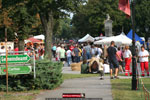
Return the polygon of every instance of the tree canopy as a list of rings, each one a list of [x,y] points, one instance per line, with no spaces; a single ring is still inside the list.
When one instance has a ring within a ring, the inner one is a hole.
[[[80,6],[80,7],[74,16],[72,21],[74,26],[75,26],[77,33],[80,34],[80,37],[88,33],[92,35],[93,36],[99,36],[100,33],[103,33],[104,36],[104,20],[106,20],[106,15],[109,14],[113,23],[113,34],[116,35],[121,33],[122,29],[123,29],[125,33],[128,33],[132,27],[131,22],[131,18],[127,18],[125,14],[119,10],[118,9],[118,1],[120,0],[88,0],[87,4],[83,5]],[[148,0],[135,0],[136,2],[135,6],[136,8],[136,29],[140,31],[137,31],[137,34],[141,36],[146,36],[144,37],[150,36],[148,33],[146,35],[145,27],[146,27],[150,28],[150,23],[149,25],[150,18],[149,20],[150,14],[150,1]]]
[[[51,50],[52,38],[54,30],[54,27],[57,22],[58,19],[63,18],[66,16],[67,16],[67,12],[71,12],[75,11],[78,7],[78,6],[83,4],[86,0],[12,0],[2,0],[2,10],[6,9],[8,9],[6,10],[15,8],[16,12],[15,12],[11,15],[15,15],[10,19],[15,20],[13,27],[14,26],[18,26],[15,28],[19,33],[23,33],[23,35],[24,35],[31,31],[33,29],[27,28],[32,26],[35,18],[33,16],[37,15],[38,13],[43,29],[46,38],[45,39],[45,54],[50,60],[51,56]],[[18,8],[18,11],[16,7],[16,5]],[[18,5],[19,5],[21,6],[18,7]]]
[[[21,40],[25,39],[30,35],[42,34],[44,33],[46,37],[45,44],[46,56],[47,54],[49,59],[51,56],[51,49],[52,39],[53,35],[58,37],[60,38],[64,38],[68,39],[72,37],[81,37],[87,34],[91,34],[93,36],[98,36],[102,33],[105,34],[104,29],[104,22],[106,19],[106,15],[109,14],[113,23],[113,34],[116,35],[122,32],[122,28],[126,34],[127,33],[129,32],[131,28],[131,18],[127,18],[125,14],[119,10],[118,9],[118,1],[120,0],[0,0],[0,33],[4,33],[4,29],[7,25],[8,31],[8,38],[11,40],[15,39],[14,38],[14,32],[17,32],[20,39]],[[150,37],[149,31],[150,29],[150,18],[149,20],[150,14],[150,1],[148,0],[136,0],[135,11],[136,9],[136,33],[141,36],[148,37]],[[73,20],[66,17],[69,16],[68,12],[73,12],[74,14]],[[4,37],[4,34],[0,34],[1,38],[2,41]]]

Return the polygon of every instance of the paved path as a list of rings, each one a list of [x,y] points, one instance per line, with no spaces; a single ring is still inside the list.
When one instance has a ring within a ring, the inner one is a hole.
[[[62,93],[85,93],[85,97],[88,98],[103,98],[103,100],[113,100],[112,98],[111,87],[110,80],[108,76],[106,76],[104,80],[99,80],[99,78],[97,77],[83,78],[79,78],[75,79],[65,80],[63,84],[58,88],[54,90],[50,90],[42,93],[37,96],[36,100],[45,100],[45,98],[62,98]]]
[[[65,93],[85,93],[85,97],[88,98],[103,98],[103,100],[113,100],[112,97],[111,88],[110,77],[105,75],[104,80],[99,80],[99,78],[97,77],[81,78],[71,79],[69,80],[65,80],[63,84],[58,88],[54,90],[49,90],[45,92],[40,93],[36,98],[36,100],[45,100],[45,98],[62,98],[62,94]],[[80,74],[80,72],[78,71],[72,71],[70,67],[69,66],[68,68],[66,63],[63,68],[63,69],[62,73],[71,74]],[[125,77],[127,76],[120,76],[120,79],[131,78],[131,76]],[[137,68],[140,70],[140,67]]]
[[[80,74],[80,71],[73,71],[72,72],[71,67],[63,67],[62,69],[62,73],[67,74]]]

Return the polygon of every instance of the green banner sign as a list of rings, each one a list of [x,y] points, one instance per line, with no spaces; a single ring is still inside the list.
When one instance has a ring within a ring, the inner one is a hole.
[[[31,71],[31,66],[8,66],[8,74],[11,75],[24,74],[29,74],[32,70]],[[0,75],[5,75],[6,73],[6,67],[0,67]]]
[[[27,55],[8,55],[7,61],[9,62],[7,63],[25,63],[29,61],[30,59],[31,58]],[[6,56],[0,56],[0,63],[6,63]]]

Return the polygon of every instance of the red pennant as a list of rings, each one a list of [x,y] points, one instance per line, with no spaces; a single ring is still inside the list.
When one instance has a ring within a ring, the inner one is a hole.
[[[131,16],[131,14],[130,11],[131,13],[130,9],[130,5],[129,0],[119,0],[119,10],[123,11],[123,12],[129,16]]]

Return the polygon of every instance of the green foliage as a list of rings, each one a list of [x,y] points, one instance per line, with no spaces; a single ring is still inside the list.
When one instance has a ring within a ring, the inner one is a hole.
[[[55,63],[48,60],[40,60],[42,61],[37,61],[36,64],[36,79],[33,78],[33,71],[31,74],[25,75],[17,75],[9,76],[9,81],[8,79],[9,85],[9,91],[22,91],[36,89],[52,89],[57,87],[63,82],[62,78],[62,74],[61,73],[63,64],[61,63]],[[6,89],[6,80],[5,76],[0,76],[1,78],[0,87],[0,91],[5,91]]]
[[[148,91],[150,90],[150,83],[149,78],[142,78],[140,79],[139,80],[139,86],[138,90],[134,91],[136,90],[131,90],[132,83],[132,79],[123,79],[111,80],[112,88],[112,92],[113,100],[145,100],[144,97],[145,99],[144,94],[143,87],[141,83],[141,80],[143,80],[145,86]]]
[[[59,19],[57,23],[55,24],[54,31],[55,34],[53,35],[56,37],[66,39],[70,39],[76,37],[76,34],[73,33],[75,33],[74,30],[75,27],[71,25],[71,19],[69,18],[65,18],[67,19]],[[55,29],[56,28],[58,29]]]
[[[135,13],[136,17],[135,18],[136,22],[135,20],[136,24],[136,29],[139,29],[139,31],[137,31],[137,35],[138,34],[141,36],[145,37],[147,39],[149,36],[150,38],[150,32],[149,34],[150,26],[150,17],[149,19],[150,15],[150,6],[149,8],[150,4],[150,1],[148,0],[136,0],[135,7],[136,12]],[[147,33],[145,28],[149,28],[148,32]]]
[[[92,35],[93,36],[99,36],[101,32],[102,33],[104,34],[104,22],[106,19],[106,15],[109,14],[111,18],[112,21],[113,19],[113,29],[114,35],[120,33],[122,31],[122,27],[124,27],[124,31],[127,32],[128,32],[131,26],[130,21],[130,19],[127,19],[124,13],[118,10],[118,0],[88,0],[88,3],[84,5],[81,5],[79,10],[78,11],[75,15],[73,19],[73,24],[76,28],[77,33],[78,33],[82,36],[83,36],[88,33]]]

